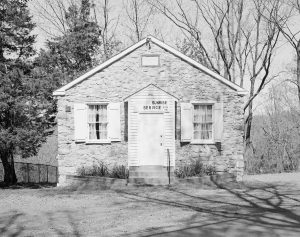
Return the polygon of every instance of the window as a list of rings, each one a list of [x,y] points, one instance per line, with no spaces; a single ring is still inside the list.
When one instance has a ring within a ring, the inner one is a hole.
[[[108,138],[108,129],[107,124],[108,126],[107,108],[107,104],[99,104],[95,105],[88,105],[88,130],[89,128],[88,135],[88,139],[91,140],[107,140]]]
[[[212,132],[213,130],[212,105],[208,105],[194,104],[193,123],[193,140],[199,140],[197,141],[204,140],[212,140],[213,136]]]

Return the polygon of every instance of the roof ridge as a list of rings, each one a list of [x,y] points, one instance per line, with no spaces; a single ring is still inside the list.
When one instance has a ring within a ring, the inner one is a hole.
[[[65,95],[65,91],[69,89],[93,75],[114,63],[122,58],[126,56],[138,48],[139,48],[148,42],[150,38],[151,42],[171,53],[180,58],[187,63],[195,67],[205,73],[211,76],[230,87],[235,90],[238,94],[245,95],[248,93],[245,89],[234,83],[226,79],[220,75],[194,60],[187,56],[170,46],[154,37],[149,35],[138,42],[127,48],[121,52],[84,74],[53,92],[53,96],[61,96]]]

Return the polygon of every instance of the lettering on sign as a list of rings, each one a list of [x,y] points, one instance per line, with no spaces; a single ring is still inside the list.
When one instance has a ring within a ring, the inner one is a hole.
[[[148,101],[140,104],[140,109],[138,110],[145,112],[164,112],[168,111],[168,105],[167,101],[163,100],[151,100],[153,101]]]

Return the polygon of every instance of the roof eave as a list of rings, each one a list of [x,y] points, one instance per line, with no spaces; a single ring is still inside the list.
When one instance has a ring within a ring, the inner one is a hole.
[[[167,94],[167,95],[171,97],[177,102],[179,101],[179,98],[178,98],[170,93],[161,88],[156,85],[152,83],[151,83],[146,86],[142,88],[128,96],[123,99],[124,102],[128,102],[130,99],[143,90],[150,86],[153,86]]]
[[[160,41],[153,37],[151,37],[151,41],[159,46],[172,53],[178,56],[178,57],[182,59],[193,66],[204,72],[218,80],[224,84],[230,87],[236,91],[238,92],[241,91],[245,91],[244,88],[243,88],[232,82],[226,79],[220,75],[206,67],[187,56],[183,54],[177,50],[166,44]]]
[[[241,95],[245,96],[249,94],[249,92],[245,90],[243,91],[237,91],[238,96],[239,95]]]
[[[131,52],[145,44],[148,38],[155,44],[161,47],[180,58],[191,65],[213,77],[234,90],[240,95],[245,95],[249,93],[246,90],[234,83],[224,78],[220,75],[185,55],[165,43],[160,41],[152,36],[148,36],[142,40],[123,51],[105,62],[98,66],[76,79],[64,86],[53,92],[53,96],[61,96],[65,95],[66,90],[70,89],[72,87],[81,82],[112,64],[116,61],[131,53]]]
[[[57,90],[53,92],[53,96],[64,96],[65,95],[65,91]]]
[[[114,56],[98,66],[74,80],[62,87],[55,91],[54,91],[53,95],[63,95],[60,93],[64,92],[69,89],[93,75],[114,63],[116,61],[124,57],[136,49],[140,47],[146,43],[147,38],[146,38],[126,49],[120,53]]]

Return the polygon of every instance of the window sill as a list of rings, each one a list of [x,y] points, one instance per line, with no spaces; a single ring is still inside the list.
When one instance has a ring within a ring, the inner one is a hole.
[[[201,145],[201,144],[206,145],[214,145],[216,142],[212,140],[192,140],[190,143],[190,144]]]
[[[88,140],[85,142],[87,145],[92,144],[109,144],[112,142],[109,140]]]

